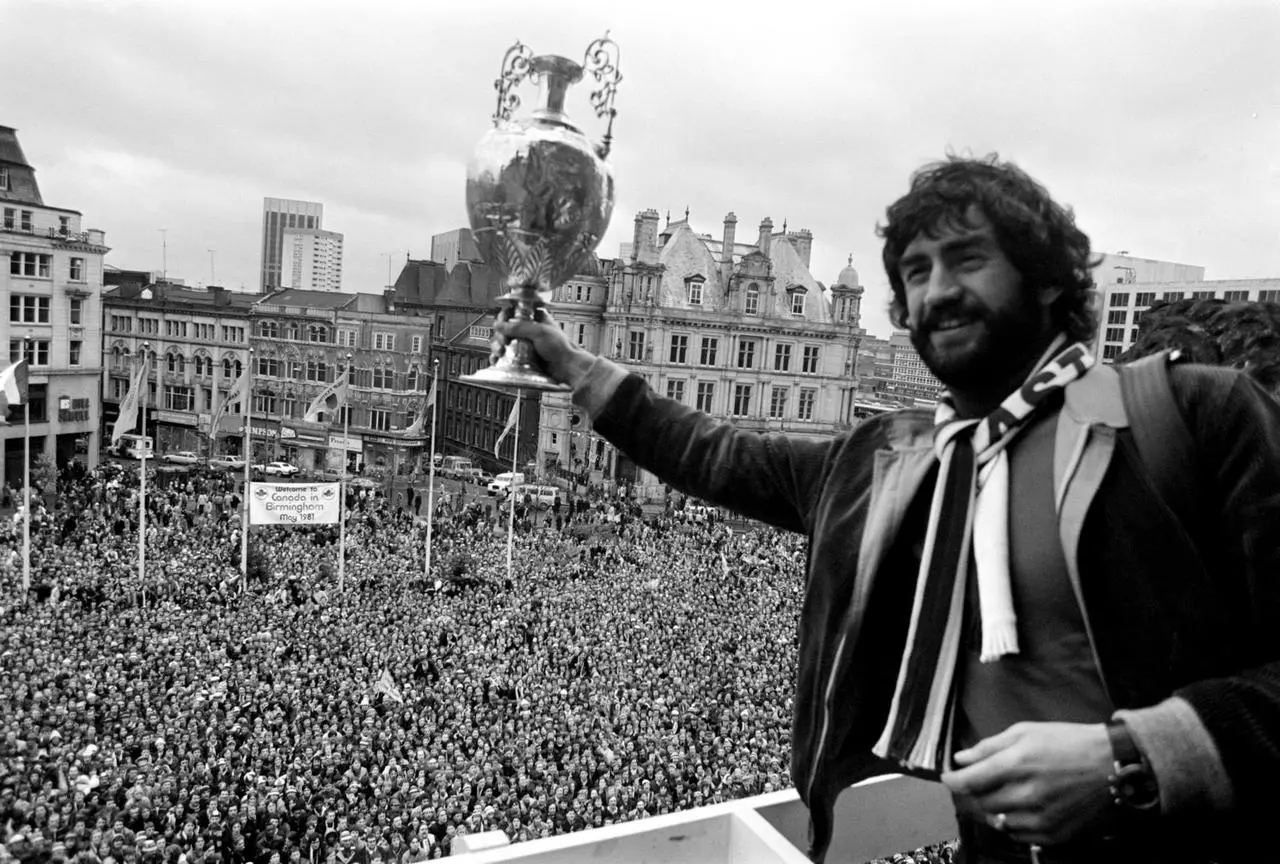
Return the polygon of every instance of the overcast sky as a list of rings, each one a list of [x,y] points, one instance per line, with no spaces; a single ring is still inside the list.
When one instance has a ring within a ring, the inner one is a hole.
[[[600,253],[616,257],[638,210],[651,207],[680,219],[688,206],[695,230],[719,235],[726,211],[737,213],[739,238],[752,237],[764,217],[814,232],[814,276],[830,285],[851,253],[867,290],[863,326],[885,336],[887,294],[874,227],[914,169],[948,151],[998,152],[1015,160],[1073,208],[1097,250],[1204,265],[1209,279],[1280,276],[1280,75],[1272,55],[1280,41],[1280,4],[1274,0],[959,2],[613,2],[607,0],[278,2],[274,0],[176,0],[106,3],[0,0],[0,124],[14,126],[49,204],[81,210],[87,226],[106,230],[111,265],[160,270],[164,228],[169,275],[257,291],[263,196],[323,201],[325,227],[345,234],[344,290],[379,291],[408,255],[428,257],[430,235],[463,225],[465,162],[494,110],[493,80],[511,42],[579,59],[588,43],[609,28],[622,51],[614,152],[619,204]],[[593,137],[601,133],[580,84],[568,108]]]

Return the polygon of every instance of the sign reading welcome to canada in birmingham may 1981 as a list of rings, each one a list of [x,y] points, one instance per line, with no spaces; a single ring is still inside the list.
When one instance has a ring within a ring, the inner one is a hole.
[[[257,525],[270,524],[297,525],[338,524],[341,498],[338,483],[300,484],[283,484],[252,482],[248,498],[250,505],[250,523]]]

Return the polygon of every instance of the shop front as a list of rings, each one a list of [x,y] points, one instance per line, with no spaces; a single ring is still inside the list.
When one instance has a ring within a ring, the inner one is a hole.
[[[345,438],[342,434],[330,433],[328,437],[328,449],[326,455],[325,470],[336,472],[342,472],[342,461],[345,453],[348,474],[358,474],[363,467],[364,445],[363,436],[356,434],[348,434]]]
[[[159,409],[155,413],[155,423],[153,429],[156,437],[155,444],[156,452],[163,454],[183,450],[192,451],[203,454],[206,448],[207,435],[201,433],[201,415],[194,412]],[[208,427],[208,417],[203,422],[204,429]]]
[[[423,444],[421,439],[406,439],[402,437],[371,434],[364,434],[364,451],[365,473],[371,476],[391,476],[411,472],[417,463]]]
[[[281,458],[305,471],[326,471],[326,455],[328,448],[328,437],[322,432],[318,433],[282,424],[280,431]]]

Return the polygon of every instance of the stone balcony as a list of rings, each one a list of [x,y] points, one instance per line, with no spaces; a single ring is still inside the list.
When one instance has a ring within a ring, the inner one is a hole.
[[[793,789],[665,815],[511,845],[501,831],[487,832],[456,839],[450,860],[463,864],[581,864],[592,862],[628,864],[805,864],[808,841],[808,812]],[[856,864],[956,838],[957,831],[951,799],[944,786],[895,775],[873,778],[843,791],[836,805],[836,833],[826,859],[829,864]]]

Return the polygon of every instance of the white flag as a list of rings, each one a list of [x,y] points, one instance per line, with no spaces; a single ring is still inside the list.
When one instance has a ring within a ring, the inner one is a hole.
[[[27,362],[25,358],[10,364],[0,372],[0,420],[2,420],[5,412],[9,406],[22,404],[26,402],[28,393],[28,375]]]
[[[502,432],[495,443],[494,452],[495,458],[499,458],[499,451],[501,443],[505,438],[514,428],[517,422],[519,405],[519,398],[517,397],[505,426]]]
[[[142,388],[146,386],[149,361],[147,357],[143,356],[133,377],[129,389],[120,405],[119,414],[112,431],[112,445],[117,444],[122,436],[134,428],[136,424]]]
[[[344,372],[341,378],[332,383],[324,390],[310,403],[305,416],[306,422],[317,422],[319,413],[324,412],[328,415],[334,414],[347,402],[348,394],[348,382],[350,371],[350,366]]]
[[[405,431],[405,437],[417,437],[422,435],[425,428],[426,418],[435,404],[436,396],[436,383],[433,379],[428,395],[420,407],[418,414],[414,421]]]
[[[213,417],[209,428],[211,436],[216,436],[221,418],[224,416],[229,406],[236,403],[245,404],[248,399],[250,368],[246,364],[241,374],[234,383],[219,406]]]
[[[404,704],[404,698],[400,691],[395,685],[389,670],[384,669],[378,681],[375,685],[375,691],[383,693],[385,696],[401,704]]]

